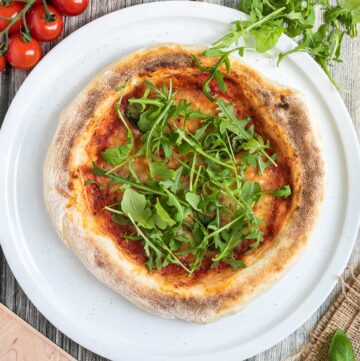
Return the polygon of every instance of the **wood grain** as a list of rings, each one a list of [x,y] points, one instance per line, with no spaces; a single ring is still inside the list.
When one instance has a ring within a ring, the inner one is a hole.
[[[43,334],[79,361],[105,361],[105,359],[90,352],[69,339],[48,322],[32,304],[18,285],[0,248],[0,301]],[[360,37],[352,40],[346,39],[343,46],[342,55],[344,62],[337,65],[331,71],[340,84],[346,87],[351,92],[341,94],[349,111],[358,135],[360,130]],[[295,352],[306,342],[309,333],[339,292],[339,287],[336,287],[331,294],[317,312],[301,327],[286,339],[272,348],[248,360],[250,361],[278,361]],[[79,17],[66,18],[64,38],[73,31],[86,23],[103,15],[121,8],[150,1],[132,0],[92,0],[89,9]],[[28,73],[8,69],[5,74],[0,75],[0,122],[1,122],[11,101]],[[349,264],[356,265],[360,260],[360,244],[359,236]],[[238,0],[210,0],[209,2],[236,8],[238,4]],[[54,42],[45,46],[46,52],[58,42]]]
[[[49,340],[4,306],[0,304],[0,361],[30,361],[34,360],[39,361],[74,361],[75,359],[66,353],[56,345]]]

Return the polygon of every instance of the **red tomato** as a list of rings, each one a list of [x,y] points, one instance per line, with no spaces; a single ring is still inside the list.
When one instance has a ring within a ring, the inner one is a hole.
[[[21,2],[17,1],[13,1],[7,6],[1,5],[1,2],[0,5],[0,16],[3,17],[10,18],[14,18],[25,6],[25,4]],[[20,30],[21,26],[23,25],[22,20],[20,17],[11,27],[8,34],[12,34]],[[8,20],[0,19],[0,31],[4,30],[4,29],[8,26],[9,22]]]
[[[0,56],[0,72],[1,72],[5,69],[6,65],[6,57],[4,56]]]
[[[40,4],[31,9],[27,15],[27,19],[31,35],[37,40],[46,42],[51,41],[59,37],[63,30],[64,26],[62,16],[54,6],[47,5],[52,15],[48,16],[44,5]]]
[[[65,15],[70,16],[75,16],[80,14],[85,11],[88,6],[89,2],[89,0],[53,0],[53,3],[60,12]]]
[[[35,1],[32,5],[42,4],[43,2],[43,0],[35,0]],[[27,3],[27,0],[19,0],[22,2]]]
[[[19,33],[11,35],[9,42],[7,53],[7,60],[11,66],[17,69],[26,70],[32,69],[38,62],[42,56],[42,49],[40,44],[37,40],[33,39],[29,41],[24,41],[21,35]]]

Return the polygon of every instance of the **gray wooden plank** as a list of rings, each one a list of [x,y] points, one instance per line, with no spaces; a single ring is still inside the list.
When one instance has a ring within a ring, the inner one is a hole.
[[[10,269],[0,247],[0,301],[74,357],[80,361],[105,361],[105,359],[92,353],[74,342],[64,335],[46,320],[28,299],[17,283]],[[333,70],[334,77],[342,84],[346,85],[350,92],[341,94],[350,113],[359,137],[360,125],[360,87],[360,44],[360,38],[351,41],[347,38],[344,43],[343,54],[344,63],[336,65]],[[250,359],[252,361],[277,361],[298,350],[307,340],[308,334],[334,299],[339,290],[337,286],[318,311],[301,327],[286,339],[272,348]],[[146,2],[150,2],[152,0],[111,0],[107,1],[99,0],[92,0],[91,5],[85,13],[78,17],[65,19],[65,29],[62,39],[84,24],[103,15],[121,8]],[[28,73],[9,69],[5,74],[0,74],[0,125],[3,119],[8,106]],[[355,265],[360,263],[360,244],[358,236],[358,241],[354,250],[349,264]],[[231,7],[236,7],[239,2],[235,0],[209,0],[208,2],[225,5]],[[52,44],[47,44],[44,49],[47,51],[59,41]]]

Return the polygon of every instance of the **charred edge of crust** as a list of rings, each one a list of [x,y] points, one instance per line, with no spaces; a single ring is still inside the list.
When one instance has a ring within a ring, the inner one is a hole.
[[[266,80],[256,72],[239,62],[234,62],[234,74],[244,85],[244,90],[266,121],[275,135],[286,139],[290,150],[294,150],[290,160],[296,168],[293,181],[297,188],[297,197],[290,220],[267,253],[253,265],[238,273],[230,287],[215,295],[186,296],[154,287],[149,276],[145,280],[116,263],[122,257],[116,250],[109,251],[100,241],[96,234],[88,234],[77,219],[82,217],[77,210],[69,209],[60,209],[52,212],[65,213],[73,223],[63,222],[58,228],[64,227],[69,229],[61,233],[64,240],[88,268],[103,282],[146,311],[166,317],[177,318],[194,322],[208,322],[238,310],[268,288],[276,281],[295,260],[305,245],[316,216],[322,196],[324,183],[324,167],[320,148],[312,129],[310,114],[304,102],[298,94],[291,89],[275,85]],[[64,162],[64,156],[68,154],[75,138],[88,121],[100,100],[85,98],[95,88],[100,99],[120,83],[133,74],[152,72],[161,67],[180,67],[192,65],[191,53],[200,54],[200,49],[162,46],[153,50],[140,52],[133,54],[107,69],[81,93],[64,113],[55,142],[50,148],[49,155],[56,153],[62,164],[50,157],[44,171],[56,168],[57,174],[68,172],[68,164]],[[55,174],[51,170],[50,175],[45,173],[45,180]],[[131,62],[138,64],[131,67]]]

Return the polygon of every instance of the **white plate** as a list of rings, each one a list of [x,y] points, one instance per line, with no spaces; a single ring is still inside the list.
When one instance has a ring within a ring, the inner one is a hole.
[[[348,260],[354,241],[359,219],[360,160],[356,138],[349,116],[341,99],[320,69],[310,57],[300,54],[287,59],[279,69],[274,66],[275,61],[250,52],[244,60],[272,79],[299,89],[307,96],[323,141],[328,176],[325,202],[321,216],[308,248],[299,262],[281,281],[238,314],[208,325],[197,325],[174,320],[163,319],[143,312],[98,282],[67,249],[56,235],[45,208],[42,193],[42,170],[45,153],[55,130],[59,113],[95,74],[109,63],[136,49],[156,43],[173,42],[192,44],[209,44],[227,31],[230,22],[239,18],[240,12],[227,8],[203,3],[185,2],[164,2],[132,7],[110,14],[83,27],[56,46],[29,75],[12,103],[1,131],[0,146],[0,202],[1,240],[6,257],[19,283],[35,305],[56,327],[80,344],[97,353],[114,360],[138,361],[143,360],[241,360],[258,353],[278,342],[297,328],[311,316],[330,292]],[[294,44],[283,36],[277,50],[288,50]]]

